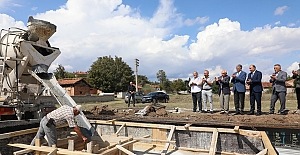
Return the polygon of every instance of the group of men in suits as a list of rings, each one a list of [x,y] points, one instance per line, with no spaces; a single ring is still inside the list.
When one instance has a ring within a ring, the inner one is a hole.
[[[242,65],[238,64],[236,67],[236,72],[231,75],[231,77],[228,75],[226,69],[221,72],[222,75],[218,77],[215,77],[215,82],[219,87],[218,92],[221,110],[221,114],[229,114],[229,109],[230,93],[231,91],[229,83],[233,83],[232,89],[234,96],[234,101],[235,111],[234,115],[245,114],[244,110],[245,100],[246,84],[248,84],[250,88],[250,109],[248,115],[255,115],[255,101],[257,105],[256,116],[262,115],[261,106],[261,100],[263,88],[261,80],[262,80],[262,74],[260,71],[256,70],[256,66],[252,64],[248,67],[250,72],[248,74],[242,70]],[[277,114],[285,114],[286,91],[286,87],[285,82],[287,78],[287,73],[281,70],[280,64],[274,64],[274,73],[270,77],[270,81],[272,84],[272,93],[269,114],[274,114],[275,104],[278,99],[280,100],[280,108]],[[193,111],[195,111],[197,106],[196,101],[198,98],[199,106],[199,112],[202,108],[201,99],[201,90],[200,79],[199,82],[189,82],[192,89],[194,107]],[[197,81],[198,73],[194,71],[194,81]]]

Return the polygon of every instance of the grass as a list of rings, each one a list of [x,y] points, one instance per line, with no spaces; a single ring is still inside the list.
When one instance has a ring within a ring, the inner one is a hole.
[[[179,95],[171,94],[170,97],[169,103],[160,103],[167,106],[166,108],[168,109],[172,109],[176,107],[192,109],[192,99],[191,95]],[[120,99],[116,98],[114,101],[106,102],[97,102],[81,103],[82,106],[84,110],[90,110],[92,107],[97,106],[101,106],[108,105],[108,107],[114,109],[118,109],[127,108],[127,104],[125,104],[124,99]],[[286,103],[286,109],[289,110],[296,110],[297,108],[297,104],[296,95],[293,93],[289,93],[291,94],[287,94]],[[271,94],[263,94],[262,99],[262,111],[265,112],[269,112]],[[214,94],[213,97],[213,102],[214,110],[216,111],[220,110],[219,100],[218,95]],[[246,94],[245,101],[245,111],[249,111],[250,108],[249,95]],[[231,111],[235,111],[234,106],[233,99],[233,95],[231,95],[230,98],[230,105],[229,107]],[[140,103],[136,103],[136,107],[139,108],[143,108],[147,105],[149,105],[152,103],[146,103],[144,104]],[[280,108],[280,104],[279,100],[278,100],[275,105],[275,111],[276,111]],[[210,105],[208,103],[208,109]]]

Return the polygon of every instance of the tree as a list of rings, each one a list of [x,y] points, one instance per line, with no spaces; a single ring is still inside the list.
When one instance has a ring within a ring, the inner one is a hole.
[[[59,64],[57,68],[56,68],[54,72],[53,72],[57,80],[58,79],[62,79],[66,78],[67,73],[64,67],[60,64]]]
[[[159,70],[156,75],[158,80],[159,82],[160,80],[160,84],[165,84],[163,83],[167,81],[167,77],[165,71],[161,70]]]
[[[145,75],[138,75],[138,85],[146,86],[144,85],[149,84],[151,83]]]
[[[172,84],[172,89],[178,92],[179,91],[186,91],[187,89],[187,88],[184,81],[181,79],[176,79],[178,80],[174,80]]]
[[[91,66],[88,72],[89,77],[89,81],[92,86],[104,92],[122,92],[127,91],[128,87],[130,81],[134,81],[133,71],[132,70],[129,65],[128,65],[123,61],[121,57],[117,57],[113,58],[110,56],[105,56],[103,57],[98,57],[98,58]]]

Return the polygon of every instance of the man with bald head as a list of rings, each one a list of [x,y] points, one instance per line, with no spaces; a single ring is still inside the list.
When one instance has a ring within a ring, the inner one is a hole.
[[[249,66],[250,74],[249,72],[248,77],[246,82],[250,87],[250,110],[248,114],[249,115],[254,115],[255,107],[255,100],[257,104],[257,111],[256,115],[258,116],[262,114],[261,107],[261,101],[262,93],[263,89],[261,81],[262,77],[262,73],[260,71],[256,70],[256,66],[252,64],[252,65]]]
[[[199,113],[202,113],[202,109],[201,92],[201,87],[200,85],[201,81],[199,77],[198,76],[198,72],[194,71],[193,74],[193,78],[190,80],[189,85],[191,88],[192,97],[193,103],[193,110],[191,111],[196,112],[197,108],[197,101],[198,103]]]
[[[216,84],[219,86],[218,91],[219,98],[221,110],[221,114],[227,114],[229,113],[229,109],[230,93],[230,88],[229,84],[230,80],[230,76],[227,75],[227,71],[226,70],[222,70],[221,74],[223,74],[219,77],[215,77]]]
[[[275,64],[274,67],[275,74],[274,72],[270,77],[270,83],[272,83],[272,93],[270,106],[270,110],[269,114],[274,114],[276,100],[277,101],[279,98],[280,102],[280,109],[278,112],[278,114],[282,115],[286,114],[285,112],[286,94],[287,89],[285,84],[287,77],[287,73],[281,70],[281,65],[279,64]]]

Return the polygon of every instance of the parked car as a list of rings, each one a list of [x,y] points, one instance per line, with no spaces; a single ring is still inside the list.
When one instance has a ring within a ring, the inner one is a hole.
[[[135,92],[135,102],[137,103],[142,102],[143,94],[139,92]],[[125,103],[128,103],[128,99],[129,93],[127,92],[125,96]],[[132,100],[131,101],[132,103]]]
[[[169,95],[163,92],[151,92],[145,96],[143,96],[142,101],[142,103],[151,103],[149,102],[158,103],[156,102],[161,101],[165,103],[168,103],[169,99]]]

